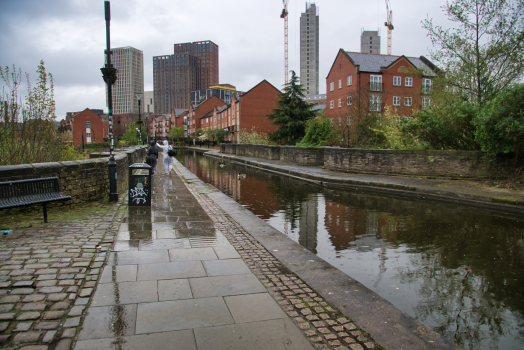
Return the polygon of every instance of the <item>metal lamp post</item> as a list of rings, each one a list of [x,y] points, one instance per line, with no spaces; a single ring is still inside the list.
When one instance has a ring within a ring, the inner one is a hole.
[[[110,144],[110,156],[108,164],[109,170],[110,191],[109,200],[112,202],[117,202],[118,200],[117,184],[116,161],[114,157],[113,150],[114,145],[113,132],[112,100],[112,86],[115,82],[117,77],[116,74],[116,70],[111,63],[110,31],[110,4],[109,0],[105,0],[104,4],[106,27],[106,41],[107,45],[106,52],[106,64],[101,70],[103,78],[107,85],[108,111],[109,134]]]
[[[136,94],[137,100],[138,98],[138,103],[139,115],[137,123],[138,124],[139,136],[139,144],[142,145],[141,128],[142,123],[141,116],[141,100],[142,94]]]
[[[344,138],[344,134],[346,127],[348,131],[347,144],[347,148],[349,148],[349,125],[345,125],[342,132],[342,137],[341,142],[345,142],[347,140]]]

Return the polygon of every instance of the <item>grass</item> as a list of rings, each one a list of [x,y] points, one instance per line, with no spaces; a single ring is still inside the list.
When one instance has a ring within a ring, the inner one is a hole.
[[[105,201],[96,201],[94,202],[84,203],[80,204],[51,206],[48,210],[48,223],[74,221],[83,221],[88,220],[91,215],[105,215],[109,209],[116,204]],[[0,212],[0,225],[2,230],[27,228],[43,225],[43,213],[41,207],[33,207],[29,209],[25,208],[17,212],[7,212],[9,211]]]

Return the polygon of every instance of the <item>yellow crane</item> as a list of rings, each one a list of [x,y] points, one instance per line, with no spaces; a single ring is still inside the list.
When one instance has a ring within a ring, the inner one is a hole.
[[[387,55],[392,55],[392,31],[394,28],[392,21],[392,10],[390,10],[390,4],[389,0],[385,0],[386,4],[387,16],[387,20],[384,25],[388,28],[387,31],[388,38],[387,41]]]
[[[288,84],[288,11],[287,6],[288,0],[282,0],[283,2],[283,9],[281,14],[280,17],[284,19],[284,38],[285,64],[285,86],[289,85]]]

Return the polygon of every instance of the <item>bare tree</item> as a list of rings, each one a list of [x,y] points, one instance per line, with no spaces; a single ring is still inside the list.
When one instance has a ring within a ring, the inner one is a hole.
[[[64,154],[64,147],[61,138],[55,130],[54,122],[56,118],[55,113],[55,105],[53,93],[54,89],[52,75],[45,71],[44,62],[40,61],[37,71],[38,75],[35,88],[31,86],[29,75],[26,75],[28,90],[24,103],[18,93],[22,78],[22,72],[13,65],[12,72],[8,66],[0,70],[0,75],[5,86],[0,95],[0,113],[3,117],[0,133],[0,165],[9,165],[57,161],[61,160]]]

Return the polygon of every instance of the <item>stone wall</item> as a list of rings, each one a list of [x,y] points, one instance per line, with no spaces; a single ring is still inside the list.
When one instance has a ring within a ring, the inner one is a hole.
[[[109,180],[108,161],[109,152],[100,154],[103,158],[98,158],[86,160],[43,163],[39,163],[7,166],[0,166],[0,181],[4,182],[6,181],[50,177],[59,177],[60,194],[72,196],[72,200],[64,202],[66,205],[106,199],[109,197]],[[142,147],[124,150],[114,155],[117,163],[117,191],[121,196],[128,188],[128,169],[129,165],[142,161],[145,157],[147,148]],[[41,209],[41,205],[35,207]],[[3,210],[0,214],[7,211]]]
[[[364,149],[350,149],[335,147],[323,147],[315,148],[284,146],[275,146],[240,144],[227,145],[221,144],[221,153],[272,160],[280,160],[291,163],[316,166],[335,171],[366,174],[380,174],[445,178],[483,178],[501,176],[500,172],[494,170],[482,160],[483,153],[472,151],[444,151],[422,150],[386,150]]]

